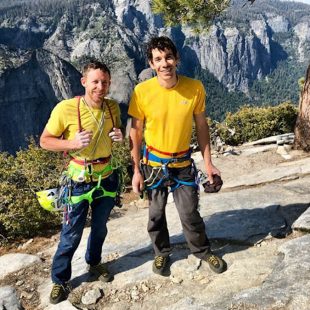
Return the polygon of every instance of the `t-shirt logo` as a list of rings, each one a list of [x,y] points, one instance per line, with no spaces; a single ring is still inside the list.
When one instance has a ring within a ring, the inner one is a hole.
[[[186,100],[182,100],[181,99],[180,104],[188,104],[188,101]]]

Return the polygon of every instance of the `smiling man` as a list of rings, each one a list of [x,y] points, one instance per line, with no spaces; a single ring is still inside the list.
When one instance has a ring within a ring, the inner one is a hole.
[[[106,265],[101,262],[102,247],[107,233],[107,221],[115,202],[116,191],[118,186],[118,178],[110,163],[112,141],[122,141],[123,137],[120,128],[120,112],[118,104],[113,100],[106,98],[111,82],[109,69],[104,63],[93,61],[84,66],[81,83],[85,90],[84,96],[60,101],[53,110],[40,139],[40,144],[42,148],[53,151],[67,151],[71,157],[67,172],[70,179],[71,202],[64,215],[64,220],[59,245],[53,260],[52,269],[52,280],[54,284],[50,296],[50,302],[56,304],[66,299],[70,289],[69,281],[71,276],[71,260],[80,242],[90,206],[92,211],[91,230],[88,241],[85,257],[90,273],[94,274],[101,280],[105,282],[111,281],[113,277],[109,272]]]
[[[205,115],[205,91],[202,82],[177,74],[176,70],[179,58],[175,45],[168,37],[155,37],[149,43],[147,49],[147,55],[150,67],[156,72],[156,77],[150,79],[139,84],[135,88],[131,99],[128,113],[132,116],[132,127],[130,132],[131,144],[131,153],[134,172],[132,183],[134,192],[140,193],[145,186],[148,195],[149,203],[149,211],[148,232],[150,236],[155,254],[153,269],[154,273],[162,275],[169,275],[169,257],[171,250],[165,212],[169,190],[173,192],[174,200],[179,214],[186,240],[192,253],[197,257],[207,262],[212,270],[217,273],[225,271],[226,265],[225,261],[211,252],[210,244],[205,232],[205,226],[198,210],[198,197],[197,172],[191,159],[190,143],[192,130],[192,122],[195,121],[198,142],[205,162],[205,167],[210,183],[213,183],[213,175],[220,175],[219,171],[212,163],[211,159],[209,130]],[[142,161],[141,152],[143,136],[143,128],[145,141]]]

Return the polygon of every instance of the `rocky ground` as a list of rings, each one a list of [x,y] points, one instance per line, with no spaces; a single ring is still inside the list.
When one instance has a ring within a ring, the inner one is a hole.
[[[59,233],[49,238],[36,238],[7,249],[0,249],[0,309],[92,309],[206,309],[275,309],[306,310],[310,301],[309,254],[310,232],[309,209],[310,161],[307,154],[297,151],[287,150],[286,154],[276,145],[248,145],[229,150],[221,155],[214,156],[214,163],[222,172],[222,176],[225,183],[219,194],[201,194],[200,211],[206,224],[206,230],[212,243],[213,250],[227,261],[228,269],[225,273],[218,275],[211,272],[208,267],[189,253],[173,202],[167,205],[168,224],[173,248],[172,254],[171,273],[170,277],[161,277],[153,274],[151,270],[153,255],[146,229],[147,213],[147,202],[137,199],[130,202],[132,195],[124,207],[114,211],[108,225],[109,233],[103,249],[103,260],[109,262],[110,269],[116,275],[113,283],[102,283],[88,276],[83,256],[89,228],[86,228],[80,246],[73,259],[72,291],[68,300],[55,306],[49,305],[48,296],[51,288],[50,277],[50,267],[52,256],[57,245]],[[198,154],[194,156],[199,167],[201,163]]]

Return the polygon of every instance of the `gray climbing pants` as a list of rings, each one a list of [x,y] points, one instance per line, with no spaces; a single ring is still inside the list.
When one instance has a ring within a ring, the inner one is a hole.
[[[198,203],[199,197],[197,188],[193,186],[182,185],[173,191],[173,197],[181,222],[185,238],[192,254],[199,258],[201,258],[210,251],[210,244],[205,231],[205,225],[201,216],[198,210]],[[149,202],[149,219],[147,228],[151,239],[155,255],[168,256],[171,250],[165,210],[169,191],[169,186],[173,187],[173,182],[170,181],[164,182],[157,188],[147,190]],[[191,182],[195,180],[195,173],[190,165],[184,168],[168,168],[170,175],[182,181]],[[152,167],[143,164],[142,169],[145,180],[152,173]]]

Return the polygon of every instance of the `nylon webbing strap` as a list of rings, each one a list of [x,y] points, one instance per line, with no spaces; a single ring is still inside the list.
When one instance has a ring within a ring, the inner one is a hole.
[[[80,107],[81,96],[76,96],[77,100],[78,99],[77,109],[78,121],[78,125],[79,131],[80,133],[83,129],[81,124]],[[109,102],[105,102],[108,108],[109,113],[112,121],[113,128],[115,127],[115,123],[111,109],[108,103]]]
[[[168,155],[166,156],[174,157],[188,153],[191,150],[189,149],[183,151],[177,152],[167,152],[159,150],[152,146],[146,146],[146,148],[148,152],[155,151],[163,155]]]
[[[150,161],[151,161],[164,164],[169,163],[173,163],[185,161],[190,159],[191,149],[186,150],[184,151],[172,153],[160,151],[152,147],[148,146],[147,145],[144,149],[144,156],[147,164],[149,160]],[[171,157],[168,158],[164,158],[157,156],[150,151],[153,150],[161,154],[166,155]],[[181,157],[174,157],[179,155],[185,155]]]
[[[77,108],[78,120],[78,126],[79,132],[82,132],[83,129],[81,123],[80,108],[80,106],[81,96],[77,96],[78,100]]]
[[[110,107],[108,103],[106,101],[106,104],[108,108],[109,112],[112,122],[113,128],[115,128],[115,122],[114,121],[112,112]]]

